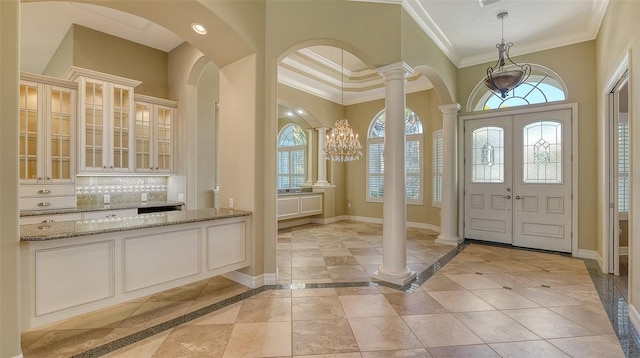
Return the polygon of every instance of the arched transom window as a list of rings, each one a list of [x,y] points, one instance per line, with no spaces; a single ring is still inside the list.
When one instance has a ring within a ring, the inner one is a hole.
[[[405,151],[406,195],[407,203],[421,205],[422,203],[422,181],[423,161],[422,156],[423,128],[421,120],[412,110],[407,108],[405,111],[405,130],[406,138]],[[376,115],[372,121],[368,132],[367,145],[367,200],[374,202],[382,202],[384,191],[384,146],[385,124],[385,111],[383,110]]]
[[[502,98],[499,93],[495,93],[487,88],[481,80],[470,96],[467,108],[469,112],[507,108],[552,102],[561,101],[567,99],[567,90],[565,84],[559,76],[549,69],[539,65],[532,64],[532,72],[527,81],[510,92],[506,98]]]
[[[277,172],[277,189],[299,188],[305,181],[306,157],[305,153],[307,144],[305,133],[297,124],[287,124],[281,131],[278,137]]]

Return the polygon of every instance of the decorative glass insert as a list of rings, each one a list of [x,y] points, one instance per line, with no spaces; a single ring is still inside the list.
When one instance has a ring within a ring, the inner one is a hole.
[[[567,98],[567,90],[565,85],[559,76],[549,69],[539,65],[532,65],[532,72],[527,81],[511,91],[506,98],[502,98],[499,93],[488,90],[484,84],[484,79],[479,82],[476,86],[470,97],[467,107],[468,112],[479,111],[522,106],[551,102],[562,101]]]
[[[472,132],[472,145],[471,150],[472,154],[471,171],[471,179],[473,183],[504,183],[504,127],[489,126],[476,129]]]
[[[293,124],[288,124],[282,129],[278,139],[277,170],[277,189],[299,188],[305,182],[306,164],[306,138],[304,130],[297,125]]]
[[[555,121],[539,121],[524,126],[523,131],[523,183],[550,184],[557,184],[562,183],[562,123]]]
[[[405,132],[406,136],[405,149],[405,172],[406,198],[409,203],[421,203],[422,197],[422,140],[423,128],[422,123],[418,115],[410,109],[406,107],[405,112]],[[384,154],[385,116],[385,111],[383,110],[375,116],[370,125],[367,142],[367,161],[368,165],[367,178],[367,200],[372,201],[381,201],[384,194]]]
[[[618,209],[620,213],[627,213],[629,209],[629,132],[628,113],[620,113],[618,122]]]

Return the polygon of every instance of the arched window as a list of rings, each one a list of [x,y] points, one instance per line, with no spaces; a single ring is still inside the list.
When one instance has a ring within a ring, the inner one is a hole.
[[[423,161],[422,157],[423,129],[421,120],[411,109],[405,108],[405,130],[406,138],[405,151],[406,195],[407,203],[421,205],[422,203],[422,175]],[[367,201],[378,202],[382,202],[384,191],[384,146],[385,124],[385,111],[383,110],[376,115],[372,121],[368,132],[367,143]]]
[[[305,181],[305,170],[306,166],[305,159],[306,143],[307,143],[304,131],[298,125],[292,124],[287,124],[281,131],[278,137],[277,170],[277,189],[299,188]]]
[[[506,108],[559,101],[564,101],[567,97],[567,92],[566,87],[561,78],[551,70],[539,65],[531,64],[532,71],[527,81],[510,92],[506,98],[502,98],[499,93],[495,93],[487,88],[482,81],[477,84],[469,99],[467,110],[470,112]]]

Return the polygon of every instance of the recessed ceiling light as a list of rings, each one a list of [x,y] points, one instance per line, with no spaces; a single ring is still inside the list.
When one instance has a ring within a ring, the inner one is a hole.
[[[289,111],[285,112],[285,115],[289,117],[292,117],[293,116],[293,112]]]
[[[207,31],[205,27],[201,24],[197,23],[193,23],[191,26],[194,31],[199,34],[203,35],[207,33]]]
[[[299,108],[296,112],[300,115],[303,115],[305,113],[304,110],[300,109]]]

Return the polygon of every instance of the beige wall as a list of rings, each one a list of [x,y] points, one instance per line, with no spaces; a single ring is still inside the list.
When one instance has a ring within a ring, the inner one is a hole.
[[[70,65],[137,80],[143,82],[135,88],[135,93],[163,98],[167,98],[167,63],[168,53],[94,30],[79,25],[73,24],[45,70],[44,74],[55,77],[63,77]]]
[[[640,122],[640,112],[633,105],[640,103],[640,56],[636,56],[640,51],[640,27],[637,20],[640,16],[640,1],[612,0],[609,5],[597,38],[595,55],[597,66],[596,72],[597,88],[595,99],[598,105],[598,128],[601,139],[607,135],[605,130],[608,119],[606,114],[605,93],[610,89],[605,87],[627,54],[632,53],[629,60],[630,74],[629,83],[630,105],[629,112],[630,134],[630,152],[632,156],[630,162],[630,174],[632,178],[640,177],[640,166],[637,159],[633,157],[634,153],[640,153],[640,126],[634,125]],[[640,266],[635,262],[640,256],[640,246],[636,242],[640,235],[640,225],[635,224],[640,217],[640,190],[634,190],[634,183],[632,179],[629,218],[629,292],[630,314],[637,328],[638,320],[637,313],[640,309]],[[600,177],[599,190],[601,197],[608,186],[607,176],[603,173]],[[604,233],[598,236],[598,250],[600,254],[605,252]],[[607,203],[601,200],[598,204],[602,212],[606,210]],[[600,160],[600,172],[606,168],[605,160]],[[600,148],[600,158],[605,158],[606,148]],[[604,218],[599,217],[599,224],[602,228]]]
[[[18,206],[18,120],[18,94],[19,72],[19,3],[15,0],[2,0],[0,4],[0,57],[0,83],[2,87],[0,94],[0,142],[2,146],[0,153],[0,165],[1,169],[0,184],[0,253],[0,357],[19,357],[21,352],[20,343],[20,315],[19,284],[18,280],[19,272],[19,249]]]
[[[578,104],[578,117],[574,125],[578,125],[578,152],[573,154],[578,156],[578,190],[577,195],[579,199],[578,224],[579,228],[578,239],[578,248],[586,250],[597,250],[596,236],[597,228],[597,198],[593,193],[597,185],[597,162],[593,159],[597,157],[597,148],[594,144],[597,140],[596,126],[597,122],[595,98],[596,94],[595,61],[595,40],[580,43],[517,57],[513,58],[516,63],[533,63],[547,67],[559,75],[565,83],[568,89],[568,98],[566,102]],[[465,106],[471,93],[480,80],[486,76],[486,68],[494,63],[487,63],[461,69],[458,76],[458,98],[464,108],[460,111],[460,116],[467,114]],[[567,59],[580,59],[580,61],[572,61]]]
[[[366,140],[371,121],[384,107],[385,100],[379,100],[346,106],[346,115],[355,132],[359,134],[364,150],[363,160],[347,163],[345,167],[346,187],[344,208],[345,214],[355,216],[381,219],[383,203],[366,202],[366,177],[367,165]],[[429,90],[406,94],[406,106],[414,111],[420,118],[423,124],[423,205],[407,205],[407,222],[427,224],[440,227],[440,209],[432,207],[432,180],[431,176],[432,160],[432,132],[442,127],[442,116],[437,108],[439,104],[434,90]],[[348,208],[347,202],[351,202],[352,207]]]

